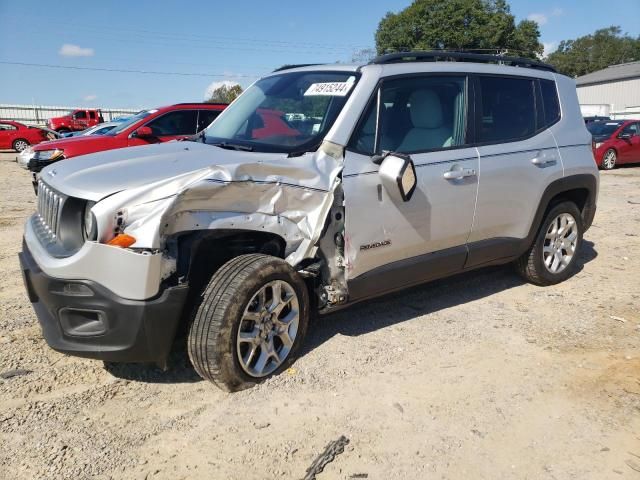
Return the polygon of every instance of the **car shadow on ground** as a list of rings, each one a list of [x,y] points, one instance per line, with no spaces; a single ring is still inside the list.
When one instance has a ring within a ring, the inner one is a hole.
[[[463,304],[519,286],[525,283],[514,271],[511,266],[497,266],[477,270],[421,285],[376,299],[364,302],[335,313],[320,317],[311,325],[301,356],[308,354],[336,335],[357,336],[361,335],[451,307]],[[202,381],[191,365],[186,350],[186,336],[180,335],[175,341],[168,363],[168,370],[148,364],[131,364],[105,363],[105,369],[116,377],[129,380],[150,383],[192,383]],[[597,257],[597,253],[592,242],[584,240],[581,253],[577,259],[577,271],[581,271],[585,265]]]
[[[335,313],[319,317],[310,329],[302,355],[307,354],[336,335],[357,336],[369,333],[393,325],[492,295],[524,284],[525,282],[515,271],[511,265],[502,265],[475,270],[421,285],[376,299],[370,300]],[[593,242],[584,240],[576,265],[576,273],[582,271],[585,265],[595,259],[598,255]]]

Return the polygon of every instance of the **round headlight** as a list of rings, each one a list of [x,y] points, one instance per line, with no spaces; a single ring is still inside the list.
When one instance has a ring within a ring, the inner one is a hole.
[[[85,206],[83,217],[83,230],[84,236],[86,240],[95,240],[97,236],[97,231],[96,220],[94,214],[90,211],[95,204],[95,202],[87,202]]]

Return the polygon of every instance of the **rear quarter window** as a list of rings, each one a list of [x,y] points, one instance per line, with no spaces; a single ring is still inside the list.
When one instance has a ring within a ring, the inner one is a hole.
[[[541,92],[543,108],[544,127],[547,127],[555,123],[559,120],[561,115],[557,89],[554,81],[539,79]]]

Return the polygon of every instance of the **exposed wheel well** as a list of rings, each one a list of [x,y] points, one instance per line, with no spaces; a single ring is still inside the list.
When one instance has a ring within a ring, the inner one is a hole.
[[[190,283],[190,289],[199,290],[211,277],[216,270],[227,261],[239,255],[253,253],[261,253],[284,258],[285,240],[275,234],[264,232],[237,230],[217,230],[215,231],[194,231],[180,234],[177,238],[177,275]]]

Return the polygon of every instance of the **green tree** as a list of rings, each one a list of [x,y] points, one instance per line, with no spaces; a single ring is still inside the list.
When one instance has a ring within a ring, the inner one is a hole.
[[[611,65],[640,60],[640,37],[634,38],[622,33],[620,27],[616,26],[600,29],[593,33],[573,40],[565,40],[561,42],[556,50],[547,56],[546,61],[556,67],[557,70],[569,76],[575,77],[584,75],[607,67]]]
[[[211,103],[230,103],[238,97],[243,91],[242,87],[238,84],[232,85],[223,84],[218,87],[211,93],[210,98],[205,101]]]
[[[389,12],[380,22],[375,35],[376,47],[379,54],[401,51],[442,49],[484,51],[488,53],[509,53],[530,58],[537,58],[543,53],[543,46],[539,41],[538,25],[534,21],[524,20],[517,25],[506,0],[415,0],[411,5],[398,13]]]

